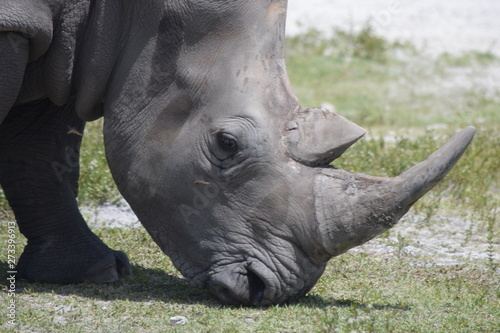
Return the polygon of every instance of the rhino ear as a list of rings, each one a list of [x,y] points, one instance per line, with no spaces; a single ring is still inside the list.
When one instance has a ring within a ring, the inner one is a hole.
[[[343,154],[343,152],[353,144],[365,134],[365,130],[362,128],[336,113],[323,108],[311,108],[301,110],[293,121],[288,123],[286,137],[288,152],[293,159],[308,166],[315,166],[328,164]]]
[[[85,44],[79,58],[80,62],[79,69],[80,77],[77,84],[77,90],[76,111],[79,117],[86,121],[90,121],[95,120],[103,116],[103,109],[101,103],[103,99],[106,88],[118,56],[119,50],[120,34],[122,30],[122,21],[121,16],[123,10],[121,2],[109,1],[95,1],[91,3],[89,14],[89,18],[86,29]]]

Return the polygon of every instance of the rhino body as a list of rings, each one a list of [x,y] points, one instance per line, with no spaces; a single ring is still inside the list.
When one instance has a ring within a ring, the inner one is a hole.
[[[16,217],[21,232],[29,240],[17,266],[18,274],[27,280],[54,283],[113,282],[132,273],[125,253],[109,249],[87,226],[77,207],[78,155],[85,122],[104,117],[105,154],[117,186],[153,239],[192,285],[211,290],[223,303],[262,306],[287,302],[307,294],[320,277],[329,259],[365,242],[393,226],[421,196],[442,179],[464,152],[474,133],[473,127],[463,130],[427,160],[395,178],[379,178],[335,169],[327,166],[365,133],[363,129],[329,110],[301,107],[291,88],[284,61],[286,0],[140,0],[3,0],[0,9],[0,182]]]

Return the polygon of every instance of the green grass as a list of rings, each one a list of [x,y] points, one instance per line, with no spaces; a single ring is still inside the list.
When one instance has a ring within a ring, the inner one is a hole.
[[[412,264],[410,256],[396,256],[374,257],[359,253],[348,253],[332,260],[320,281],[308,295],[295,303],[263,309],[225,307],[205,291],[191,288],[178,274],[167,257],[163,255],[144,230],[98,229],[99,236],[112,247],[127,251],[133,264],[134,276],[118,283],[103,285],[87,284],[64,286],[17,282],[21,291],[17,296],[17,318],[19,331],[52,332],[56,331],[75,332],[156,332],[175,331],[168,320],[171,316],[184,315],[190,322],[178,331],[201,332],[268,332],[272,331],[291,332],[452,332],[494,332],[500,325],[499,281],[496,273],[480,265],[467,264],[450,267],[434,266],[426,267]],[[5,309],[1,307],[0,317],[5,319]],[[1,272],[7,268],[2,264]],[[4,293],[0,298],[7,299]]]
[[[452,266],[431,265],[432,260],[424,255],[409,254],[403,250],[412,240],[398,235],[394,253],[370,255],[363,251],[350,252],[331,260],[322,278],[307,296],[292,304],[261,309],[223,307],[206,291],[191,288],[143,230],[97,229],[97,233],[107,244],[128,254],[133,265],[134,275],[124,281],[107,285],[88,284],[63,286],[18,282],[17,307],[17,331],[40,332],[163,332],[167,331],[214,332],[276,331],[293,332],[496,332],[500,326],[500,296],[499,263],[492,258],[482,260],[464,259],[464,263]],[[436,58],[425,57],[409,45],[392,44],[374,35],[370,27],[356,34],[338,31],[329,39],[314,31],[289,40],[287,66],[296,93],[304,106],[334,105],[336,111],[367,129],[368,136],[349,149],[334,165],[348,170],[382,176],[394,176],[422,160],[441,145],[458,129],[473,124],[478,130],[473,142],[459,163],[439,185],[416,204],[412,214],[425,217],[422,228],[438,223],[437,216],[450,216],[470,220],[476,228],[462,231],[468,238],[481,237],[487,239],[490,254],[498,249],[500,230],[499,216],[500,198],[500,121],[500,91],[490,89],[488,72],[500,64],[500,60],[493,55],[473,52],[457,56],[446,54]],[[116,201],[119,196],[104,158],[101,130],[102,122],[88,123],[82,149],[80,202],[93,205]],[[0,190],[0,221],[14,219]],[[0,332],[6,316],[7,293],[0,293]],[[177,315],[186,316],[190,323],[182,327],[169,326],[169,318]],[[0,279],[7,270],[5,247],[0,247]],[[5,224],[1,224],[0,243],[5,244],[7,237]],[[17,235],[19,255],[24,237]],[[383,136],[390,131],[394,132],[394,141]],[[433,124],[443,124],[437,129],[426,129]],[[390,231],[380,237],[389,237]]]
[[[114,182],[105,157],[102,130],[102,119],[91,123],[87,123],[84,138],[82,144],[81,153],[80,186],[78,198],[80,202],[85,203],[100,204],[106,202],[114,203],[120,198],[120,194]],[[92,184],[87,187],[86,184]]]
[[[489,124],[498,129],[499,86],[500,82],[496,82],[496,98],[492,98],[487,92],[490,82],[487,74],[490,69],[498,68],[500,60],[492,55],[473,52],[458,56],[443,55],[437,59],[421,56],[411,46],[378,42],[366,43],[371,46],[344,44],[338,42],[346,38],[347,32],[338,33],[331,39],[327,39],[317,32],[311,31],[304,39],[296,38],[290,41],[287,62],[290,77],[296,92],[303,105],[311,106],[326,103],[335,105],[338,112],[368,129],[381,126],[393,129],[416,127],[420,128],[437,123],[447,124],[451,128],[472,125],[489,129]],[[356,51],[358,47],[369,48],[363,54],[373,53],[373,56],[356,57],[349,47]],[[370,39],[370,30],[364,30],[365,39]],[[379,40],[376,35],[372,39]],[[357,34],[350,39],[356,39]]]

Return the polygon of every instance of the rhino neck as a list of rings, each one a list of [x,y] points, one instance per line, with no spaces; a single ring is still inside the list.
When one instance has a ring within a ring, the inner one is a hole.
[[[90,3],[89,10],[87,15],[84,35],[81,41],[80,51],[78,62],[78,77],[76,81],[77,98],[76,103],[76,111],[80,118],[87,121],[91,121],[100,118],[103,114],[102,102],[109,84],[111,75],[116,65],[122,46],[121,36],[125,29],[124,15],[125,9],[125,2],[101,1],[94,1]]]

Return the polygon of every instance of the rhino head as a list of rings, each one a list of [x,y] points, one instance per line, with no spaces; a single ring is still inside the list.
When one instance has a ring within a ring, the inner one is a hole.
[[[125,23],[102,24],[112,34],[126,25],[128,34],[116,44],[120,57],[108,75],[105,103],[102,108],[105,120],[104,130],[107,158],[118,187],[152,237],[192,285],[208,289],[226,304],[263,306],[290,301],[306,294],[320,277],[329,259],[369,240],[393,226],[419,198],[445,176],[466,149],[475,131],[472,127],[464,130],[426,160],[395,178],[379,178],[332,168],[328,165],[364,134],[365,130],[327,109],[302,108],[292,90],[285,67],[284,52],[286,1],[211,1],[193,0],[189,1],[149,1],[147,7],[130,3]],[[81,84],[77,109],[81,117],[92,120],[100,115],[88,108],[95,85]],[[99,40],[96,45],[87,52],[99,52]],[[96,72],[89,61],[87,73]],[[83,75],[83,82],[94,79]]]

